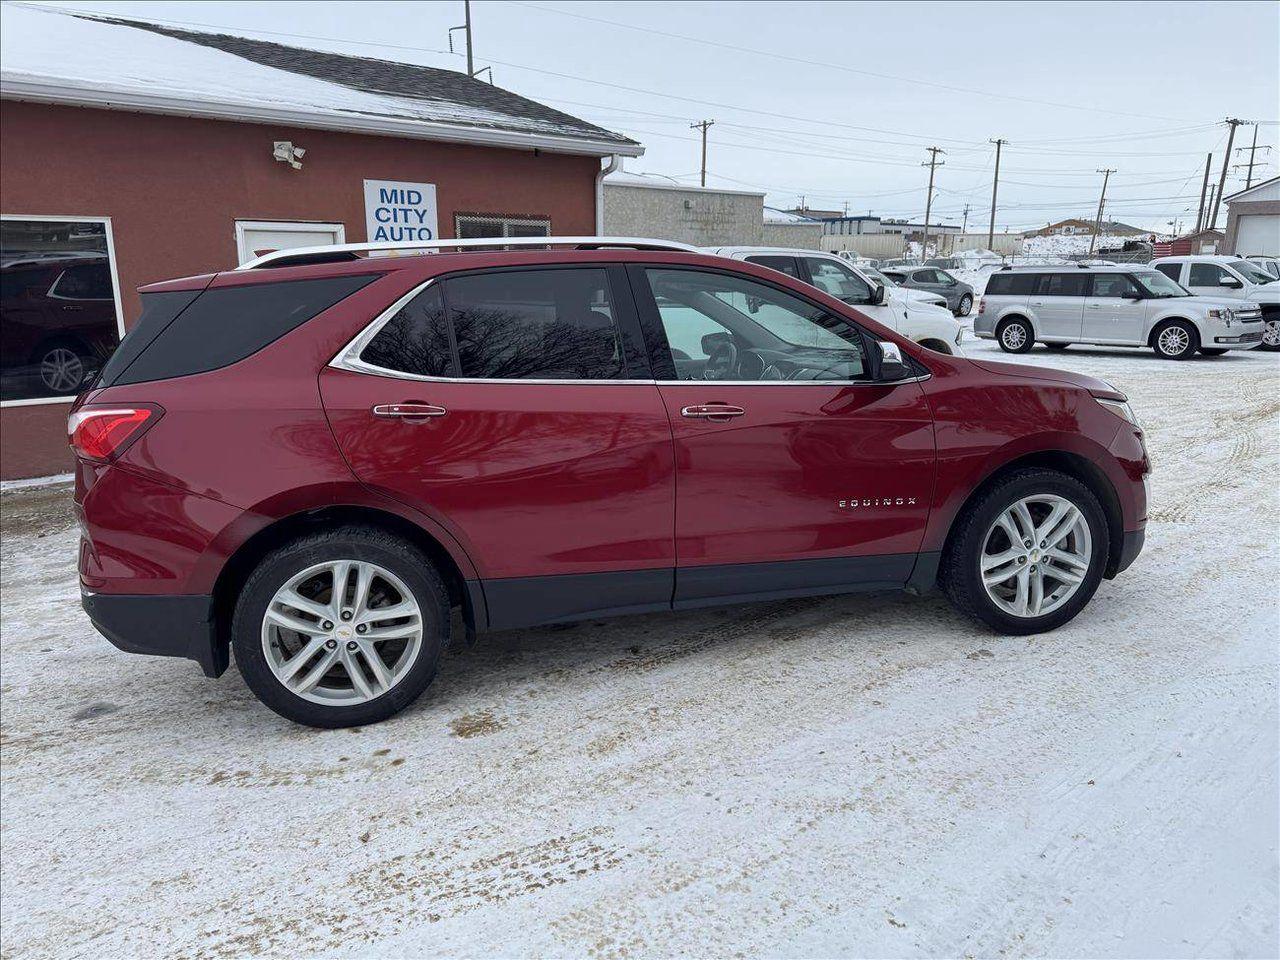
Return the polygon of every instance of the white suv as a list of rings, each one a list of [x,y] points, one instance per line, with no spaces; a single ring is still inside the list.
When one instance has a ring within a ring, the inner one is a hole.
[[[709,253],[772,268],[807,283],[832,296],[856,307],[870,318],[924,346],[944,354],[959,354],[964,329],[945,308],[905,296],[905,291],[887,287],[835,255],[803,249],[755,247],[718,247],[704,249]]]
[[[1173,359],[1187,359],[1195,354],[1220,355],[1232,349],[1251,349],[1263,340],[1262,314],[1255,304],[1193,295],[1162,272],[1139,266],[1080,267],[1069,266],[1004,269],[990,276],[973,328],[976,337],[996,340],[1005,352],[1026,353],[1037,340],[1052,348],[1062,349],[1073,343],[1152,347],[1159,355]]]
[[[1160,258],[1152,262],[1152,266],[1196,295],[1231,300],[1239,305],[1240,301],[1260,307],[1265,325],[1262,349],[1275,351],[1280,350],[1280,281],[1259,265],[1239,257],[1216,255],[1198,255]]]

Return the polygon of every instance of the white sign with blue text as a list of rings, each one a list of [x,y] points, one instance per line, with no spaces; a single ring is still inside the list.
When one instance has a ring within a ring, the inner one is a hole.
[[[439,233],[435,184],[377,180],[364,180],[367,237],[369,242],[420,242],[436,239]]]

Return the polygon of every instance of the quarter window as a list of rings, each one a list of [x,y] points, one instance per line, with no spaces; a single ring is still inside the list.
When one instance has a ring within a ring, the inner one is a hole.
[[[862,334],[852,323],[810,302],[761,283],[731,275],[685,270],[649,269],[646,274],[671,351],[679,380],[741,380],[844,381],[868,379],[866,351]]]
[[[361,361],[389,370],[427,377],[447,377],[455,374],[440,285],[434,285],[420,293],[393,316],[381,329],[360,355]]]
[[[503,379],[604,380],[625,378],[624,340],[604,269],[571,269],[488,272],[453,278],[444,283],[444,296],[456,339],[459,373],[464,378]]]

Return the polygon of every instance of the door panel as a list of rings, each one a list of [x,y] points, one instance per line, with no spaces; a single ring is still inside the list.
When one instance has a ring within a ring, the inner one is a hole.
[[[1083,272],[1079,274],[1057,273],[1040,275],[1035,289],[1029,299],[1029,306],[1035,315],[1037,336],[1062,339],[1078,340],[1081,336],[1083,320],[1085,295],[1088,291],[1089,276]]]
[[[723,384],[691,382],[659,384],[674,430],[678,479],[676,552],[679,567],[875,555],[914,554],[920,546],[933,487],[935,454],[932,417],[919,383],[890,386],[843,384]],[[717,403],[740,407],[745,413],[726,422],[682,416],[683,408]],[[677,600],[687,592],[677,571]]]
[[[1134,344],[1143,344],[1145,325],[1150,301],[1137,298],[1138,290],[1132,281],[1123,274],[1098,273],[1093,276],[1092,294],[1085,299],[1081,337],[1086,341]]]
[[[674,479],[671,428],[655,385],[605,382],[569,384],[403,380],[325,367],[319,379],[322,396],[338,445],[360,481],[435,518],[463,543],[482,578],[527,577],[669,567],[674,563],[673,524]],[[443,415],[375,416],[374,406],[413,403],[443,408]]]

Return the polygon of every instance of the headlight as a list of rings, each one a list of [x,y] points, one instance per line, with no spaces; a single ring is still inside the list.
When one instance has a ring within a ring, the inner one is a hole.
[[[1231,325],[1234,316],[1232,310],[1225,308],[1213,308],[1208,311],[1209,318],[1223,321],[1227,326]]]
[[[1094,397],[1095,401],[1111,412],[1132,424],[1136,427],[1142,428],[1134,412],[1127,401],[1119,401]]]

